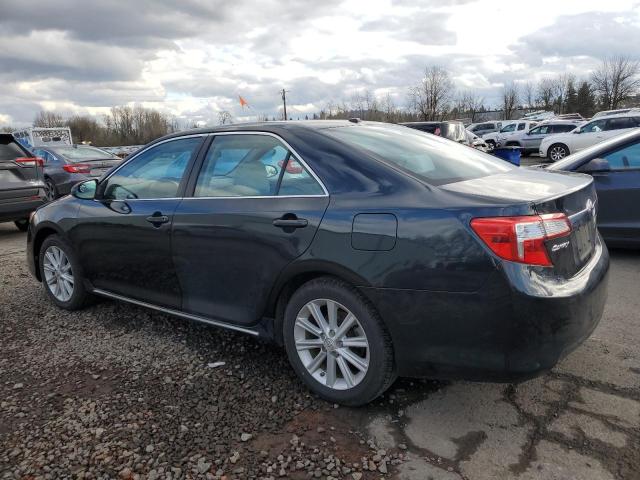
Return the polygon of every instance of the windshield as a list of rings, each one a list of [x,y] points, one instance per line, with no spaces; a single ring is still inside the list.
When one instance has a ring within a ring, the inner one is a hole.
[[[501,173],[517,168],[504,161],[470,148],[439,137],[423,133],[403,126],[370,124],[358,126],[332,127],[322,131],[354,148],[362,149],[382,160],[418,176],[430,184],[439,185]]]
[[[104,159],[118,159],[120,158],[104,150],[88,146],[70,146],[66,147],[57,147],[53,149],[54,153],[61,155],[67,160],[71,162],[80,162],[89,160]]]

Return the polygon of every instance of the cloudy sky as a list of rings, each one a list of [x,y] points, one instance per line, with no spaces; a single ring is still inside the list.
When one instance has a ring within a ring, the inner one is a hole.
[[[54,110],[67,115],[77,113],[100,115],[114,105],[137,104],[162,110],[186,121],[216,122],[218,110],[228,109],[238,121],[256,114],[277,115],[281,104],[279,89],[287,88],[290,114],[293,118],[317,111],[329,101],[348,100],[355,92],[367,89],[380,95],[391,93],[399,106],[405,105],[407,88],[417,83],[426,65],[439,64],[450,70],[458,88],[477,90],[490,106],[497,103],[502,82],[513,80],[534,80],[563,71],[586,77],[602,57],[617,54],[640,57],[640,0],[542,0],[530,1],[502,0],[105,0],[90,2],[81,0],[0,0],[0,125],[22,126],[30,123],[39,109]],[[242,95],[253,109],[241,110],[237,95]]]

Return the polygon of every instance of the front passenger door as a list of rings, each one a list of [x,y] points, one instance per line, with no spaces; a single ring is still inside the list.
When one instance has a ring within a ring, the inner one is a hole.
[[[204,137],[199,135],[170,140],[148,148],[125,163],[99,184],[95,201],[88,200],[82,205],[78,214],[77,226],[72,230],[72,240],[79,252],[85,275],[95,288],[134,299],[170,308],[179,308],[181,301],[180,288],[171,256],[171,227],[174,212],[181,200],[190,168],[194,162]]]

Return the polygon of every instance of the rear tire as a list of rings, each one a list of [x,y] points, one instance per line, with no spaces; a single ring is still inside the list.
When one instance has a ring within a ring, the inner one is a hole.
[[[83,273],[73,248],[63,239],[57,235],[51,235],[44,240],[39,253],[39,266],[41,279],[46,292],[49,297],[58,307],[68,310],[77,310],[82,308],[90,302],[92,296],[85,290]]]
[[[298,376],[313,392],[329,402],[350,406],[359,406],[372,401],[384,392],[396,378],[393,351],[391,339],[375,309],[353,286],[332,277],[322,277],[308,282],[298,289],[290,299],[284,313],[283,336],[288,358]],[[323,318],[325,328],[316,319],[318,314]]]
[[[548,150],[547,156],[550,161],[555,162],[564,158],[570,154],[568,147],[564,144],[558,143],[550,146]]]
[[[25,232],[28,230],[29,224],[29,220],[27,219],[19,219],[21,220],[16,220],[14,223],[15,225],[20,231]]]

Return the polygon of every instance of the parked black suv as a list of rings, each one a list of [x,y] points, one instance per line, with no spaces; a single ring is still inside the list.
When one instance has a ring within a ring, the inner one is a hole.
[[[45,193],[43,179],[43,163],[41,159],[35,157],[16,141],[11,134],[0,134],[0,222],[14,221],[17,227],[23,231],[27,231],[29,216],[34,210],[45,202]]]

